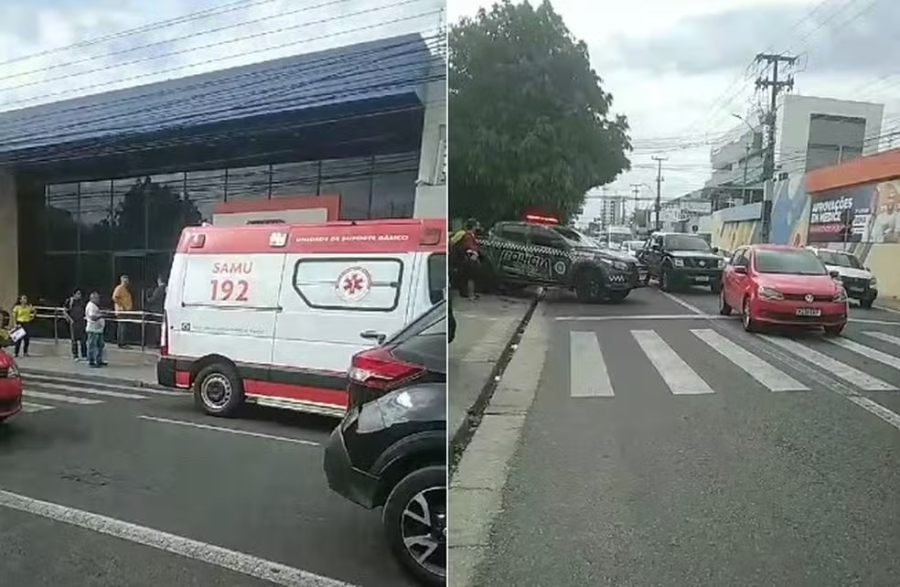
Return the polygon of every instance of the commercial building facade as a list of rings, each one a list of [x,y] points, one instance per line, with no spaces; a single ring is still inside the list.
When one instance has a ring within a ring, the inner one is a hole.
[[[131,275],[137,294],[152,286],[157,275],[166,275],[181,228],[211,220],[217,204],[325,195],[338,197],[340,220],[446,216],[445,150],[446,134],[446,68],[442,57],[419,35],[404,36],[308,54],[0,114],[0,216],[6,225],[0,235],[0,307],[9,307],[19,292],[48,304],[59,304],[75,286],[109,292],[122,272]]]

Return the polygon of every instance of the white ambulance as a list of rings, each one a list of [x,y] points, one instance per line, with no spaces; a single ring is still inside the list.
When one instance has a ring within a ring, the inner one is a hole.
[[[310,225],[263,225],[236,227],[186,227],[180,238],[169,279],[160,358],[156,369],[160,385],[193,390],[196,404],[209,415],[230,416],[245,402],[341,417],[347,407],[346,376],[353,354],[380,343],[444,298],[446,285],[446,224],[439,220],[395,220],[387,221],[336,222]]]

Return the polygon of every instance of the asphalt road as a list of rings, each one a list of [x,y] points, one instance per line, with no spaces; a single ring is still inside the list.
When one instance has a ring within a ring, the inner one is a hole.
[[[494,523],[488,554],[477,575],[476,585],[582,586],[785,586],[798,587],[897,586],[900,579],[900,390],[900,314],[854,309],[841,346],[816,334],[790,333],[769,338],[744,333],[737,318],[716,318],[717,298],[703,289],[670,297],[650,287],[617,306],[583,306],[566,296],[545,301],[551,329],[544,370],[506,485],[503,510]]]
[[[252,410],[239,419],[213,419],[194,411],[189,395],[159,395],[143,388],[117,388],[68,382],[62,386],[34,381],[25,388],[30,410],[0,426],[0,585],[31,586],[260,586],[273,584],[327,587],[347,584],[380,587],[411,585],[393,559],[382,538],[380,511],[365,511],[329,491],[322,470],[322,446],[335,421],[270,410]],[[259,579],[261,568],[273,581]]]

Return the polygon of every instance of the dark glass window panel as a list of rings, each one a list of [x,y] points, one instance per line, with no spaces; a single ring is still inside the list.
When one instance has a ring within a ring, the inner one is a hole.
[[[31,301],[36,305],[48,305],[57,307],[69,297],[77,285],[77,255],[72,253],[64,254],[49,254],[44,256],[39,284],[39,291],[29,296]]]
[[[178,230],[180,235],[181,227],[198,225],[203,222],[212,222],[214,209],[217,204],[224,201],[226,172],[221,169],[216,170],[188,172],[186,181],[187,189],[187,196],[184,202],[183,214],[179,221],[181,225]]]
[[[151,185],[147,193],[147,214],[148,224],[147,247],[152,250],[169,250],[175,248],[182,229],[188,223],[198,224],[201,216],[199,211],[191,205],[185,197],[185,175],[181,173],[153,176]]]
[[[152,179],[148,176],[134,178],[118,179],[113,182],[113,250],[143,250],[146,246],[147,217],[146,212],[146,199],[153,188]]]
[[[113,274],[112,257],[111,253],[82,253],[79,257],[79,286],[88,294],[92,291],[97,291],[101,297],[101,307],[109,307],[109,302],[113,289],[116,284]]]
[[[164,252],[160,253],[147,253],[145,264],[145,271],[150,288],[156,287],[156,281],[157,277],[162,277],[165,282],[168,282],[173,257],[173,253],[169,252]]]
[[[109,179],[104,181],[86,182],[81,182],[80,211],[81,237],[81,250],[105,251],[110,249],[112,231],[114,227],[111,211],[111,195],[112,183]]]
[[[78,239],[78,184],[59,184],[57,185],[48,185],[46,189],[46,217],[48,241],[47,245],[49,251],[76,251]]]
[[[835,145],[810,145],[807,152],[807,156],[806,171],[810,171],[824,167],[834,165],[839,162],[840,154],[840,148]]]
[[[270,172],[269,165],[239,168],[229,168],[227,179],[227,201],[241,199],[268,199],[269,195]]]
[[[370,218],[412,218],[414,211],[414,207],[419,158],[417,153],[405,153],[393,155],[375,157]]]
[[[336,194],[340,196],[340,219],[349,220],[369,219],[370,204],[372,185],[372,158],[349,158],[347,159],[330,160],[322,162],[322,176],[320,190],[321,195],[331,195]]]
[[[284,197],[314,195],[318,193],[319,162],[299,162],[272,165],[272,184],[271,193],[272,197]]]

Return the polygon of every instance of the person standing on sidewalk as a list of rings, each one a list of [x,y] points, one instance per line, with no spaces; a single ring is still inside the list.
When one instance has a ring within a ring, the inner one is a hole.
[[[74,291],[72,296],[68,298],[64,306],[64,314],[70,326],[71,346],[72,355],[74,360],[88,359],[86,336],[85,303],[82,290],[79,288]]]
[[[166,283],[162,276],[158,276],[157,281],[157,285],[148,298],[147,307],[150,312],[156,314],[162,314],[164,309],[164,305],[166,294]],[[159,345],[161,338],[161,325],[156,323],[156,316],[152,324],[150,339],[153,344]]]
[[[128,275],[121,275],[119,284],[114,290],[112,295],[117,323],[117,341],[119,348],[127,348],[128,325],[126,321],[130,318],[127,313],[132,311],[134,307],[132,295],[129,286],[130,281]]]
[[[90,294],[88,302],[85,309],[85,328],[87,336],[87,356],[91,367],[102,367],[106,365],[103,359],[105,322],[99,304],[100,295],[95,291]]]
[[[480,266],[479,250],[476,234],[479,224],[476,219],[472,218],[466,222],[464,229],[453,235],[450,242],[452,263],[456,265],[457,276],[459,281],[459,291],[461,296],[473,300],[477,298],[476,287],[476,280],[479,274]]]
[[[29,303],[27,296],[21,295],[19,299],[19,303],[13,307],[12,312],[13,326],[12,330],[21,327],[25,334],[14,343],[14,351],[15,357],[19,357],[20,350],[24,350],[24,356],[29,356],[30,336],[28,330],[35,317],[35,307]]]

